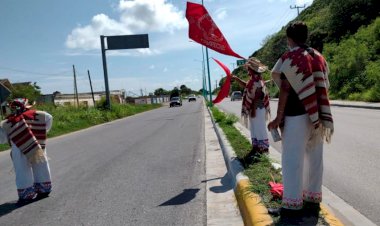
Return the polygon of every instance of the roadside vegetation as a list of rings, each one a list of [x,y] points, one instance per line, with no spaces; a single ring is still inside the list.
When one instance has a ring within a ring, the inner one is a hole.
[[[243,167],[245,168],[243,173],[248,177],[251,183],[250,191],[260,196],[263,204],[268,208],[279,208],[281,205],[281,199],[274,198],[270,192],[269,182],[282,183],[281,169],[275,169],[272,165],[273,160],[264,154],[258,161],[249,165],[242,163]],[[240,132],[234,125],[239,119],[233,114],[227,114],[222,112],[215,107],[210,107],[212,114],[215,121],[223,131],[236,154],[237,158],[241,159],[250,151],[251,147],[250,141],[244,136]],[[312,225],[329,225],[324,219],[321,213],[317,223]],[[275,225],[282,225],[279,221],[280,217],[272,217]]]
[[[49,105],[42,105],[36,106],[36,109],[48,112],[53,116],[53,125],[51,130],[49,131],[48,136],[49,138],[65,134],[87,128],[96,125],[137,114],[142,112],[151,110],[157,108],[161,106],[161,104],[146,104],[142,105],[120,104],[113,103],[110,110],[106,110],[101,106],[103,106],[100,102],[97,107],[88,108],[88,107],[59,106]],[[3,151],[9,149],[9,144],[0,144],[0,151]]]

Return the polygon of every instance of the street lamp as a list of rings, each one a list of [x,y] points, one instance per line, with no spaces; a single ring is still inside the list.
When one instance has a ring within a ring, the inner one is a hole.
[[[207,100],[205,90],[207,90],[207,85],[205,73],[205,64],[204,49],[203,51],[204,46],[202,45],[201,44],[202,52],[202,66],[203,80],[202,78],[203,84],[203,95],[206,100]],[[212,102],[211,92],[210,75],[209,64],[208,51],[206,47],[207,63],[208,69],[209,87],[210,98],[210,102]],[[196,43],[195,42],[191,40],[188,41]]]
[[[202,94],[205,99],[206,97],[206,91],[205,93],[206,85],[205,75],[205,71],[204,56],[202,60],[193,59],[195,60],[193,61],[197,61],[202,63]],[[203,45],[202,47],[202,57],[203,55]]]
[[[208,49],[209,48],[205,47],[206,48],[206,52],[207,68],[208,76],[209,86],[209,90],[210,106],[212,106],[212,98],[211,87],[210,72],[209,64]],[[203,45],[202,47],[202,56],[203,54]],[[204,4],[203,0],[201,1],[202,3],[203,6]]]

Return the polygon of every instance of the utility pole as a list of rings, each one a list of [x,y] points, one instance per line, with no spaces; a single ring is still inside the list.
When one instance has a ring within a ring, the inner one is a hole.
[[[106,51],[104,42],[105,36],[101,35],[100,37],[101,45],[102,58],[103,66],[104,75],[105,85],[106,102],[105,104],[106,109],[110,110],[111,108],[110,92],[109,88],[108,79],[107,65],[106,60]]]
[[[298,16],[300,12],[299,11],[300,8],[305,8],[306,6],[306,4],[302,5],[304,6],[300,6],[294,5],[295,6],[290,6],[290,9],[297,9],[297,10]]]
[[[209,60],[208,53],[208,49],[206,46],[206,54],[207,70],[208,74],[209,90],[209,96],[210,106],[212,106],[212,95],[211,84],[210,73]],[[203,0],[202,1],[202,5],[204,5]]]
[[[74,82],[74,106],[75,104],[75,98],[77,102],[77,104],[78,108],[79,106],[79,100],[77,87],[76,76],[75,65],[73,65]]]
[[[235,63],[231,63],[232,65],[233,71],[235,68]]]
[[[95,108],[95,102],[93,90],[92,83],[89,70],[88,71],[88,76],[90,84],[91,92],[94,106]]]
[[[203,47],[204,49],[203,45],[201,45],[202,51],[202,82],[203,94],[203,98],[206,99],[206,93],[205,91],[206,87],[205,66],[204,52]]]

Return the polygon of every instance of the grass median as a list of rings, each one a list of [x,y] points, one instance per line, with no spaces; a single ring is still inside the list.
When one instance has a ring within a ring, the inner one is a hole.
[[[41,105],[36,108],[39,110],[45,111],[49,113],[53,116],[53,125],[51,130],[49,131],[48,136],[49,138],[65,134],[87,128],[96,125],[137,114],[142,112],[151,110],[156,108],[161,107],[161,104],[144,104],[140,105],[122,104],[117,104],[113,103],[110,110],[106,110],[102,108],[75,107],[69,106],[59,106],[57,107],[53,105]],[[0,144],[0,151],[6,150],[10,148],[8,144]]]

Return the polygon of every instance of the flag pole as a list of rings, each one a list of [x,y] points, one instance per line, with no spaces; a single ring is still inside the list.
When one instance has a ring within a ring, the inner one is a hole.
[[[209,90],[209,102],[210,100],[209,104],[210,106],[214,105],[212,103],[212,98],[211,83],[210,75],[209,60],[208,53],[208,49],[206,46],[206,54],[207,70],[208,74]],[[202,5],[204,5],[203,0],[202,1]]]

